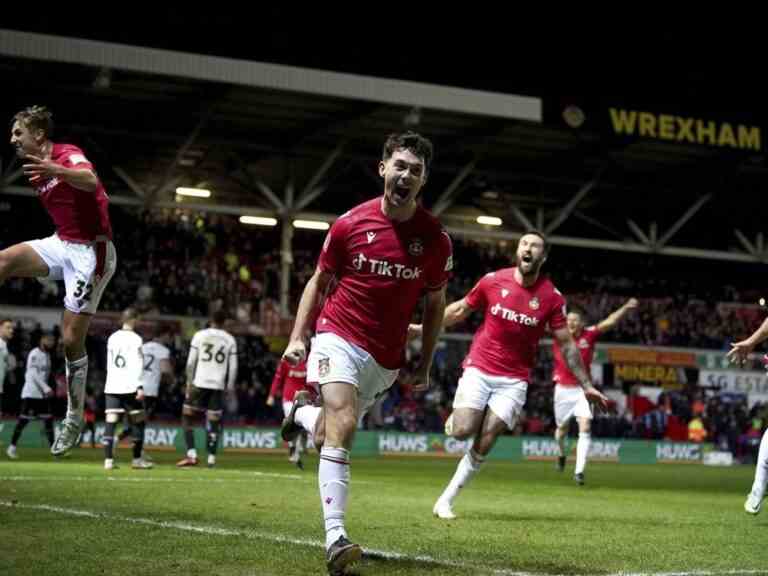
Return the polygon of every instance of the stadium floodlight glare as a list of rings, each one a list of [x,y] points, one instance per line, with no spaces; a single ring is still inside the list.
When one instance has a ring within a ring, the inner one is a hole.
[[[330,224],[324,221],[306,220],[297,219],[293,221],[293,227],[298,228],[316,230],[326,230],[330,228]]]
[[[239,218],[240,223],[244,224],[266,226],[276,226],[278,222],[276,218],[269,217],[253,216],[244,215]]]
[[[200,198],[211,198],[211,191],[207,189],[196,188],[182,187],[176,187],[176,194],[180,196],[184,196]]]
[[[501,226],[503,222],[501,218],[488,216],[478,216],[476,220],[479,224],[489,225],[494,226]]]

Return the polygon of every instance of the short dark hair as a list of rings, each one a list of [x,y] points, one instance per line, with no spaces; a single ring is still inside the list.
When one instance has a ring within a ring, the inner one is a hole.
[[[22,110],[16,113],[13,118],[13,122],[18,121],[26,126],[29,130],[42,130],[48,139],[53,136],[54,129],[53,114],[47,107],[43,106],[33,105]]]
[[[540,230],[531,228],[526,230],[521,236],[520,238],[526,235],[535,235],[542,239],[544,247],[544,253],[548,255],[550,248],[550,244],[548,240],[546,235]]]
[[[219,326],[223,326],[228,318],[227,312],[223,309],[219,309],[213,313],[211,318],[214,325]]]
[[[384,144],[382,159],[385,161],[392,157],[395,152],[402,149],[408,150],[423,160],[425,169],[425,174],[429,172],[433,156],[433,146],[430,140],[413,131],[408,131],[400,133],[393,133],[388,136]]]
[[[567,306],[567,313],[574,313],[579,315],[583,321],[586,321],[586,310],[581,306],[577,304],[572,304]]]

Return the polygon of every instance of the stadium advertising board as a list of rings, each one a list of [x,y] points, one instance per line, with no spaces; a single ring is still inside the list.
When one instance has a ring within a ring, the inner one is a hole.
[[[469,449],[472,441],[462,441],[439,434],[422,434],[391,432],[360,431],[356,436],[353,451],[357,456],[441,456],[458,458]],[[596,438],[591,443],[589,458],[594,461],[653,464],[659,462],[701,462],[711,446],[703,444]],[[558,454],[557,443],[550,437],[501,436],[489,456],[493,460],[555,460]],[[233,451],[282,453],[287,450],[277,428],[225,428],[220,438],[223,453]],[[183,429],[172,426],[149,425],[146,430],[145,443],[150,450],[171,450],[182,454],[185,450]],[[31,422],[18,447],[47,447],[39,421]],[[11,420],[0,421],[0,442],[8,444],[15,422]],[[101,442],[105,427],[101,423],[96,426],[94,442],[97,449],[101,449]],[[199,429],[195,431],[197,445],[205,445],[204,431]],[[82,446],[88,448],[91,444],[90,431],[85,431]],[[571,440],[568,446],[569,457],[575,457],[575,441]]]
[[[546,123],[564,125],[572,129],[596,132],[615,139],[631,141],[638,139],[652,140],[683,146],[698,146],[749,153],[762,151],[763,145],[761,121],[741,110],[729,110],[703,109],[695,102],[688,101],[677,104],[668,100],[664,102],[630,102],[617,98],[603,98],[570,96],[566,98],[549,98],[545,100],[544,118]]]
[[[729,392],[745,394],[757,394],[768,395],[768,375],[765,371],[721,370],[701,370],[699,374],[699,386],[718,388],[724,392]]]

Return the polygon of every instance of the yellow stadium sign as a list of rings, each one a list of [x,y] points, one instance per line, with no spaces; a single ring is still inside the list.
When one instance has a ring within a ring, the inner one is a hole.
[[[615,376],[625,381],[654,382],[660,382],[665,384],[674,383],[678,383],[678,370],[670,366],[646,365],[616,364],[615,367]]]
[[[619,108],[609,108],[612,129],[616,134],[663,140],[678,143],[686,143],[719,147],[760,151],[762,142],[761,131],[759,127],[666,114],[662,114]]]

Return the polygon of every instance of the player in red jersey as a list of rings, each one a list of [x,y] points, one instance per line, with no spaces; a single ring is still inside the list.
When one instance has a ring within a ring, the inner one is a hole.
[[[571,419],[576,417],[579,428],[579,435],[576,452],[576,462],[573,479],[580,485],[584,484],[584,473],[591,440],[591,431],[592,411],[577,377],[569,370],[559,343],[556,339],[553,343],[553,381],[555,382],[554,409],[556,425],[555,438],[559,446],[558,470],[562,472],[566,463],[565,443]],[[632,297],[622,306],[595,325],[585,327],[585,312],[577,306],[569,307],[567,315],[567,327],[579,350],[586,370],[590,372],[595,347],[600,335],[611,329],[630,311],[637,308],[638,300]]]
[[[10,142],[23,162],[23,170],[55,224],[56,230],[52,236],[14,245],[0,252],[0,282],[10,277],[45,277],[55,280],[63,280],[66,291],[62,321],[62,334],[66,358],[66,372],[68,391],[68,410],[61,429],[51,449],[54,455],[64,454],[76,444],[83,422],[84,399],[88,364],[85,341],[91,317],[96,311],[103,292],[115,270],[116,257],[108,211],[108,198],[93,166],[79,148],[73,145],[52,142],[53,124],[51,111],[41,106],[32,106],[17,113],[13,118]]]
[[[306,384],[307,368],[305,359],[294,366],[290,365],[284,357],[280,362],[274,376],[269,395],[266,401],[267,406],[273,406],[277,397],[282,399],[283,414],[290,414],[294,401],[295,395],[302,390],[306,391],[311,397],[315,394],[314,389]],[[303,470],[302,453],[306,447],[307,435],[306,431],[289,443],[289,461],[295,464],[299,469]]]
[[[537,231],[530,231],[521,236],[516,253],[516,266],[485,274],[465,297],[446,306],[442,326],[450,326],[466,319],[474,310],[485,313],[483,323],[474,336],[453,401],[453,412],[446,422],[446,434],[459,439],[473,438],[473,445],[459,463],[454,476],[435,504],[432,512],[440,518],[449,519],[455,518],[451,502],[478,471],[499,435],[514,428],[525,401],[527,387],[535,361],[539,340],[549,328],[561,345],[570,368],[577,376],[588,398],[604,405],[608,399],[593,387],[585,370],[578,350],[566,326],[565,300],[549,279],[540,275],[540,269],[547,257],[548,244],[544,235]],[[411,337],[422,333],[422,325],[412,325],[409,330]]]
[[[316,445],[320,444],[319,484],[326,531],[326,560],[329,573],[338,573],[361,557],[361,547],[348,540],[344,522],[349,484],[349,452],[358,419],[394,382],[403,363],[409,323],[419,300],[425,297],[422,357],[414,375],[413,390],[423,391],[429,388],[429,374],[445,305],[445,288],[452,265],[450,240],[438,221],[419,204],[420,192],[427,179],[432,153],[432,143],[414,132],[390,135],[385,144],[378,172],[384,183],[383,195],[359,205],[341,216],[333,225],[326,238],[316,270],[303,292],[291,338],[283,356],[294,365],[306,356],[307,345],[303,338],[316,317],[315,336],[308,359],[308,382],[319,385],[323,402],[322,409],[308,405],[305,393],[296,394],[293,408],[283,423],[283,437],[290,441],[302,428],[313,433]]]

